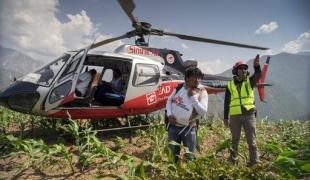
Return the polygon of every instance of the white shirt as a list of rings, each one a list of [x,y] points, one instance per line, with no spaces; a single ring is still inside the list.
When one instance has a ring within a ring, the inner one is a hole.
[[[198,117],[200,117],[207,113],[208,105],[208,95],[206,91],[202,85],[197,86],[200,89],[202,89],[201,92],[190,97],[188,95],[188,91],[185,86],[184,84],[183,86],[176,94],[176,90],[171,94],[167,101],[166,107],[167,111],[167,116],[173,115],[176,119],[177,123],[186,126],[190,123],[189,122],[192,113],[194,107],[196,111],[198,114],[197,118]]]
[[[91,72],[86,72],[82,73],[79,77],[76,88],[81,94],[81,96],[85,96],[87,90],[90,82],[91,82],[92,78],[91,74],[89,73]]]

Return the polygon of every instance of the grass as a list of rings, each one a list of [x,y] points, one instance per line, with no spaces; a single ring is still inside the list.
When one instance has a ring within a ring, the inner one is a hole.
[[[261,163],[251,168],[246,167],[248,154],[244,136],[241,137],[239,162],[235,165],[230,165],[226,161],[230,147],[230,135],[228,130],[224,128],[221,119],[204,120],[198,131],[198,139],[199,145],[195,160],[188,163],[183,160],[177,164],[173,163],[168,149],[167,132],[164,127],[162,114],[150,117],[151,126],[144,130],[136,130],[133,134],[133,142],[129,143],[128,132],[99,133],[92,128],[100,126],[86,120],[50,120],[46,118],[21,114],[1,107],[0,112],[0,179],[23,178],[35,179],[50,178],[104,178],[127,179],[297,179],[310,177],[310,121],[288,121],[280,120],[274,121],[263,119],[257,121],[257,142],[260,154]],[[184,154],[184,150],[180,153]]]

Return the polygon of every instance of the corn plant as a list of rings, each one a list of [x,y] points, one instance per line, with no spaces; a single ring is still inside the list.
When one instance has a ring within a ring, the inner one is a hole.
[[[79,132],[80,130],[78,125],[77,122],[70,119],[69,122],[69,124],[65,125],[63,128],[64,131],[70,134],[73,138],[75,142],[75,145],[78,146],[80,145],[81,140],[80,136],[80,132]]]
[[[147,155],[141,158],[115,152],[96,137],[97,133],[88,124],[80,126],[78,122],[74,121],[69,118],[69,123],[61,126],[65,131],[73,137],[75,146],[78,150],[78,153],[72,154],[67,146],[61,143],[47,145],[43,140],[29,139],[24,139],[23,132],[29,127],[42,127],[51,128],[52,124],[45,118],[21,114],[2,108],[0,118],[0,150],[0,157],[7,160],[20,156],[24,158],[22,163],[17,162],[11,166],[18,167],[17,173],[30,168],[44,173],[49,171],[51,167],[57,167],[60,169],[67,169],[65,167],[70,167],[72,173],[79,171],[83,171],[87,168],[98,174],[97,178],[109,177],[121,179],[307,179],[310,175],[310,121],[287,121],[281,120],[275,121],[271,121],[267,118],[257,121],[257,143],[260,154],[261,163],[250,168],[245,166],[248,148],[245,140],[243,138],[240,142],[239,154],[242,158],[239,164],[232,165],[227,162],[227,152],[230,148],[230,134],[229,130],[224,128],[222,120],[213,118],[211,123],[202,124],[197,134],[197,138],[198,144],[202,144],[207,140],[211,141],[206,148],[207,152],[200,148],[201,150],[193,161],[187,162],[182,160],[175,164],[173,161],[173,156],[168,147],[167,137],[167,133],[163,126],[163,118],[161,113],[157,114],[150,118],[154,123],[146,130],[139,130],[136,134],[138,140],[135,144],[142,147],[146,143],[150,144]],[[128,145],[121,136],[114,139],[115,144],[114,151],[122,148],[125,152]],[[18,128],[22,136],[13,136],[9,130],[15,130]],[[73,161],[73,156],[77,156],[77,161]],[[125,172],[121,175],[119,172],[120,169]],[[61,177],[60,172],[56,177]],[[65,137],[63,143],[67,142]],[[76,170],[76,166],[81,168]],[[43,173],[42,178],[45,178]]]
[[[310,156],[309,133],[309,122],[302,123],[297,121],[280,121],[278,128],[282,131],[279,133],[284,133],[285,135],[280,136],[282,143],[279,148],[282,150],[276,153],[277,156],[273,163],[274,166],[279,169],[283,177],[290,178],[295,178],[295,177],[299,178],[310,175]]]
[[[69,164],[72,172],[74,173],[75,171],[73,165],[72,159],[72,155],[70,153],[65,147],[63,144],[56,144],[52,146],[49,151],[49,156],[59,156],[61,159],[62,161],[62,158]]]
[[[207,137],[208,129],[204,126],[200,126],[198,130],[197,131],[197,148],[198,152],[201,152],[203,147],[201,147],[201,145],[206,137]]]
[[[167,145],[167,133],[164,127],[159,125],[152,125],[149,129],[149,135],[151,142],[151,147],[153,148],[150,148],[152,152],[150,153],[152,154],[151,161],[154,162],[159,162],[163,161],[163,159],[165,152],[165,148]]]
[[[20,137],[23,137],[25,130],[26,130],[28,121],[27,122],[29,115],[24,115],[20,113],[14,113],[15,120],[17,120],[20,134]]]
[[[10,120],[9,118],[8,111],[5,109],[1,109],[0,114],[0,125],[1,129],[5,136],[7,134],[7,130],[9,127]]]
[[[38,127],[42,118],[41,117],[32,115],[31,117],[30,115],[29,121],[31,130],[32,130],[37,127]]]
[[[121,137],[117,136],[115,140],[115,146],[114,147],[115,151],[116,151],[124,147],[125,147],[125,143],[123,139]]]
[[[81,143],[79,147],[79,152],[80,156],[79,161],[82,167],[82,169],[89,166],[95,159],[101,157],[105,159],[105,163],[104,161],[100,166],[100,168],[109,167],[111,167],[117,165],[120,161],[122,157],[123,156],[119,155],[106,146],[102,143],[100,141],[96,136],[97,131],[92,131],[92,127],[88,128],[87,128],[82,132],[83,136],[81,140]]]
[[[91,130],[93,129],[89,128],[86,128],[88,129],[83,130],[82,134],[81,143],[79,146],[79,156],[80,154],[79,162],[82,166],[82,168],[83,170],[85,166],[89,166],[96,157],[100,156],[100,154],[96,153],[96,142],[93,141],[96,139],[95,135],[96,133]]]
[[[61,168],[63,160],[67,161],[73,171],[74,171],[72,163],[72,157],[62,144],[58,145],[56,144],[51,147],[51,148],[42,141],[44,140],[35,140],[31,139],[29,140],[25,140],[18,138],[15,137],[9,134],[6,138],[11,144],[18,153],[26,155],[27,159],[19,168],[19,172],[30,167],[32,167],[35,169],[40,169],[57,163]]]

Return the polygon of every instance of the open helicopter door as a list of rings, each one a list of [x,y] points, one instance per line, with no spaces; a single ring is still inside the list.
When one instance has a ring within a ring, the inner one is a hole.
[[[71,57],[71,59],[64,66],[60,72],[57,78],[49,92],[45,100],[44,107],[44,111],[47,111],[46,112],[66,103],[73,101],[75,98],[75,89],[81,69],[85,60],[89,47],[81,50]]]
[[[148,62],[135,59],[132,68],[133,70],[131,74],[130,80],[128,84],[125,102],[122,107],[125,109],[130,109],[134,110],[143,109],[144,111],[148,108],[151,108],[156,106],[158,102],[158,95],[157,91],[160,83],[160,73],[163,67],[161,63],[153,61],[148,61]]]

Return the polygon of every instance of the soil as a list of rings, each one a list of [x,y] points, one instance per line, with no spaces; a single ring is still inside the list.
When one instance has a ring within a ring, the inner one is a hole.
[[[16,137],[21,135],[26,139],[33,139],[37,140],[41,139],[48,145],[58,144],[60,142],[64,143],[65,147],[72,154],[73,170],[67,163],[62,166],[58,165],[45,167],[44,163],[38,167],[30,167],[23,170],[18,168],[26,163],[27,155],[11,152],[4,156],[0,157],[0,179],[92,179],[100,175],[100,178],[107,179],[117,179],[112,177],[105,177],[103,176],[111,173],[120,175],[126,173],[127,169],[125,166],[120,166],[116,169],[98,168],[103,160],[99,158],[94,161],[96,162],[86,168],[78,167],[78,149],[74,144],[73,138],[66,134],[61,133],[61,132],[51,128],[47,129],[37,128],[27,130],[22,133],[19,131],[17,126],[11,126],[8,132]],[[124,154],[132,156],[137,164],[143,160],[148,161],[152,155],[151,153],[150,155],[151,141],[149,137],[139,135],[138,130],[132,131],[135,133],[130,133],[128,131],[112,132],[103,132],[97,134],[98,139],[108,147],[119,154]],[[219,142],[218,136],[212,135],[208,137],[205,137],[201,145],[201,152],[196,154],[198,156],[202,156],[212,147]],[[117,137],[121,137],[123,145],[116,145]],[[130,134],[132,134],[132,141],[130,144]],[[184,154],[183,150],[180,155]]]

